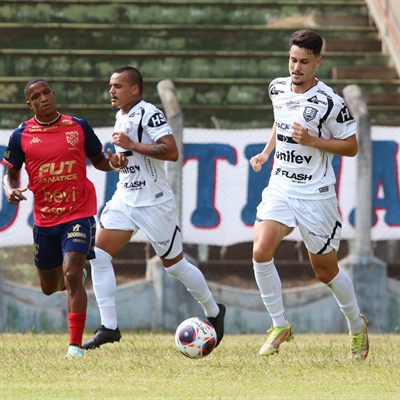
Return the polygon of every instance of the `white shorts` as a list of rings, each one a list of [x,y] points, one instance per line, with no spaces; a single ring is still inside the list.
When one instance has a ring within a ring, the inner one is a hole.
[[[156,253],[160,258],[171,259],[177,256],[183,251],[181,234],[179,226],[177,211],[174,198],[160,204],[146,207],[131,207],[114,195],[111,200],[107,202],[100,217],[100,226],[106,229],[125,230],[133,231],[132,236],[136,234],[139,229],[145,233]]]
[[[338,203],[336,197],[318,200],[309,200],[289,198],[275,189],[270,188],[266,188],[263,192],[261,203],[257,207],[256,223],[263,220],[274,220],[292,228],[298,225],[302,237],[306,247],[312,254],[326,254],[333,250],[338,250],[340,242],[342,224],[338,209]]]

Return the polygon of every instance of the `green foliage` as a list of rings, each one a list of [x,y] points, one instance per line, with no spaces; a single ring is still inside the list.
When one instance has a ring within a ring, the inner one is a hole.
[[[348,335],[297,335],[294,342],[282,344],[280,354],[265,358],[258,357],[258,350],[264,339],[263,335],[226,335],[220,346],[207,358],[200,360],[190,360],[176,351],[172,334],[137,332],[124,332],[120,343],[109,344],[95,350],[86,352],[84,359],[66,358],[67,334],[0,334],[0,350],[2,367],[0,371],[1,395],[2,400],[21,399],[139,399],[229,399],[308,400],[319,399],[340,400],[397,399],[400,391],[400,335],[371,335],[371,353],[367,361],[355,362],[349,358]],[[84,336],[85,341],[93,334],[87,331]]]

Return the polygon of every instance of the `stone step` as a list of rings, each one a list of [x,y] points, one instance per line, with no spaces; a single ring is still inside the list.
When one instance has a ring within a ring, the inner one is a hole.
[[[55,49],[140,50],[213,50],[233,49],[245,51],[249,49],[249,42],[253,51],[281,51],[288,48],[288,39],[293,31],[292,27],[278,28],[261,25],[182,25],[110,24],[38,23],[34,24],[24,23],[0,23],[1,49]],[[325,51],[379,51],[380,47],[377,37],[377,30],[373,27],[352,27],[346,30],[346,36],[347,40],[343,40],[343,29],[323,27],[317,30],[329,46]],[[363,46],[363,42],[370,41],[374,44],[373,48],[362,47],[358,50],[354,46]]]
[[[132,65],[142,71],[145,77],[183,78],[257,78],[270,79],[280,76],[287,76],[288,51],[274,52],[260,51],[143,51],[115,50],[111,51],[103,50],[50,50],[28,49],[0,49],[0,75],[9,76],[22,74],[34,76],[47,75],[50,70],[53,76],[89,77],[101,77],[108,76],[116,69],[125,65]],[[325,54],[325,60],[319,68],[317,74],[320,79],[327,79],[331,77],[331,68],[338,65],[349,66],[355,64],[383,66],[388,64],[389,60],[388,56],[380,53],[329,53]]]
[[[364,93],[365,97],[366,97],[367,103],[370,106],[393,106],[400,107],[400,93]],[[400,108],[397,109],[400,111]]]
[[[18,0],[0,1],[0,21],[5,22],[89,22],[102,24],[111,23],[149,23],[160,22],[176,24],[265,24],[269,21],[277,18],[298,16],[303,17],[315,14],[315,9],[325,13],[334,13],[339,9],[349,15],[367,15],[367,8],[364,1],[327,1],[307,0],[298,2],[281,0],[251,1],[150,1],[115,1],[110,2],[102,1],[55,1],[37,2]]]
[[[191,79],[177,78],[174,82],[179,100],[182,105],[196,104],[201,105],[211,104],[232,105],[267,105],[271,103],[268,94],[268,81],[261,79]],[[58,101],[65,104],[75,104],[78,96],[80,103],[93,104],[109,104],[109,98],[108,87],[109,77],[97,78],[45,77],[52,85],[57,94]],[[324,82],[333,88],[337,93],[341,94],[344,87],[350,84],[358,84],[364,94],[370,96],[369,105],[388,105],[397,104],[399,80],[324,80]],[[10,103],[11,98],[15,104],[24,104],[23,91],[26,83],[31,77],[0,77],[0,103]],[[156,87],[161,78],[146,78],[144,83],[143,96],[152,103],[160,101]]]
[[[395,69],[391,67],[383,66],[370,65],[366,66],[349,66],[337,65],[332,67],[332,79],[394,79],[398,79],[397,73]]]
[[[291,33],[296,29],[307,27],[314,28],[325,38],[324,60],[316,75],[339,93],[346,84],[360,83],[375,117],[391,122],[397,115],[392,109],[398,105],[396,96],[384,96],[389,92],[398,92],[399,82],[384,75],[372,76],[343,75],[341,79],[330,79],[353,65],[367,65],[374,69],[389,66],[389,56],[380,53],[381,46],[376,28],[369,25],[367,8],[363,0],[300,1],[288,0],[262,1],[216,0],[115,0],[111,2],[88,0],[52,0],[35,4],[26,0],[0,1],[0,110],[14,109],[18,112],[27,112],[22,93],[25,81],[13,82],[12,76],[49,76],[58,95],[59,104],[69,110],[83,110],[100,125],[114,119],[114,111],[109,107],[108,78],[114,70],[124,65],[134,65],[141,70],[145,78],[144,98],[154,103],[160,103],[155,85],[162,79],[173,79],[189,126],[212,126],[211,118],[215,117],[222,125],[241,127],[265,126],[266,118],[271,118],[270,102],[267,91],[269,81],[278,76],[287,76],[287,46]],[[7,121],[6,115],[1,111],[1,121]],[[15,99],[16,104],[7,103],[10,98]]]
[[[352,40],[340,38],[324,38],[324,45],[322,51],[325,52],[380,52],[382,49],[382,44],[380,40],[376,39],[354,39]]]
[[[323,26],[369,26],[369,18],[368,14],[352,14],[340,12],[341,13],[335,12],[331,13],[325,12],[320,12],[316,13],[314,19],[317,24]]]

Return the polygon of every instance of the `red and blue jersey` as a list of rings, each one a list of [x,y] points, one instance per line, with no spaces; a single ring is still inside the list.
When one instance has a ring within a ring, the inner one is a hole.
[[[24,122],[12,132],[7,149],[2,162],[9,168],[20,170],[24,162],[28,177],[28,188],[34,193],[34,224],[40,227],[48,227],[76,219],[88,217],[95,215],[97,211],[96,194],[93,183],[87,178],[86,169],[86,157],[95,157],[102,151],[102,144],[89,124],[84,120],[65,115],[61,115],[56,121],[50,124],[41,124],[33,118]]]

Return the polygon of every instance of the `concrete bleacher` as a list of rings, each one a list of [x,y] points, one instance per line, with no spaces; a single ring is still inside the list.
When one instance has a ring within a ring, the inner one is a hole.
[[[117,68],[127,65],[138,67],[144,75],[145,83],[144,98],[149,101],[161,106],[156,87],[161,79],[170,79],[174,81],[185,117],[185,127],[214,127],[212,120],[217,121],[220,128],[251,128],[269,126],[272,122],[272,110],[267,91],[269,82],[276,76],[287,76],[288,41],[293,31],[303,28],[314,29],[325,38],[324,59],[317,76],[340,92],[348,84],[358,84],[366,95],[374,124],[399,125],[400,81],[394,69],[390,67],[389,56],[382,53],[377,29],[370,22],[366,5],[362,0],[303,1],[285,0],[266,1],[168,0],[151,1],[137,0],[92,1],[66,0],[34,1],[8,0],[0,2],[0,123],[3,128],[14,128],[21,120],[31,117],[22,94],[24,85],[32,76],[41,76],[51,81],[56,92],[60,110],[86,119],[95,127],[112,125],[115,113],[110,106],[108,91],[109,76]]]

